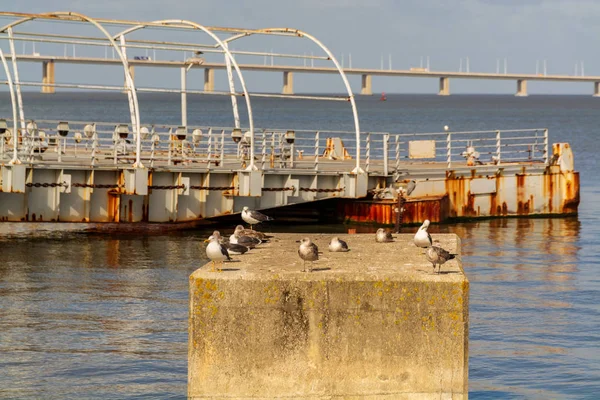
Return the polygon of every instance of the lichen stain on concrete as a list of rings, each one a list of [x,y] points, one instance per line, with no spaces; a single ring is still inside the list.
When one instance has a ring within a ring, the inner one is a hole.
[[[281,302],[279,310],[280,314],[279,325],[275,328],[279,333],[279,338],[275,340],[277,346],[285,352],[293,351],[300,347],[304,347],[308,341],[309,331],[309,322],[304,309],[304,300],[301,294],[293,288],[284,289],[280,298]]]

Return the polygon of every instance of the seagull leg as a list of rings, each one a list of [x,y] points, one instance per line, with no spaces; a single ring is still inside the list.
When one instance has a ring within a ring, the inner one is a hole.
[[[215,270],[215,261],[213,261],[215,260],[211,261],[211,270],[209,271],[214,272]]]
[[[307,261],[303,260],[303,272],[307,272],[306,269],[306,262]]]

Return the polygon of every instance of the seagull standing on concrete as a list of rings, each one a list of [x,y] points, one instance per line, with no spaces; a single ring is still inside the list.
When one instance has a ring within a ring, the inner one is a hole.
[[[215,271],[215,262],[221,262],[221,263],[225,260],[231,261],[229,254],[225,246],[218,242],[218,238],[212,235],[204,241],[209,243],[206,248],[206,254],[208,258],[212,261],[212,267],[211,271]]]
[[[250,225],[251,229],[253,229],[253,225],[268,221],[274,220],[272,218],[254,210],[249,210],[248,206],[244,206],[242,211],[241,216],[244,221]]]
[[[306,272],[306,261],[311,261],[311,267],[308,272],[312,272],[312,263],[318,259],[318,247],[308,238],[303,238],[299,247],[298,252],[299,256],[303,261],[303,272]]]
[[[235,233],[236,232],[241,236],[247,236],[252,237],[258,239],[262,241],[266,241],[270,237],[263,233],[255,230],[246,229],[241,225],[237,225],[235,229]]]
[[[430,224],[430,220],[425,220],[415,235],[413,241],[417,247],[426,248],[433,244],[432,239],[430,235],[427,230]]]
[[[263,242],[261,240],[253,237],[242,235],[240,235],[239,230],[235,229],[237,230],[230,236],[230,243],[242,245],[247,247],[251,249]]]
[[[348,245],[345,241],[341,240],[337,237],[335,237],[331,239],[329,246],[329,251],[332,252],[345,252],[349,251]]]
[[[227,250],[229,254],[240,255],[246,253],[249,249],[249,248],[240,244],[232,243],[223,238],[218,230],[215,230],[212,236],[216,237],[218,242],[224,246]]]
[[[389,242],[393,242],[393,238],[391,232],[387,231],[383,228],[379,228],[376,233],[376,242],[382,243]]]
[[[431,262],[433,266],[434,274],[435,272],[436,265],[438,265],[438,275],[441,269],[441,265],[447,261],[455,258],[455,255],[450,253],[438,245],[430,245],[426,252],[426,256],[427,260]]]

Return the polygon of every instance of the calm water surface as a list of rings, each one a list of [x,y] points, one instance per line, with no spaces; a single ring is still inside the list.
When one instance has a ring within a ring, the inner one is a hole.
[[[582,96],[566,96],[515,98],[511,96],[430,96],[390,95],[384,104],[375,97],[358,99],[363,129],[395,132],[438,131],[445,123],[457,130],[525,128],[549,127],[552,141],[569,141],[574,149],[577,169],[581,172],[582,198],[579,217],[559,219],[507,219],[431,227],[431,232],[454,232],[463,239],[463,264],[471,282],[469,386],[471,399],[506,398],[598,398],[600,391],[600,220],[600,181],[597,177],[598,132],[600,100]],[[0,398],[185,398],[187,365],[187,284],[189,274],[206,261],[201,241],[208,233],[201,229],[164,235],[113,235],[85,233],[78,224],[21,224],[1,223],[0,234]],[[258,126],[333,129],[352,129],[347,105],[292,101],[286,102],[256,99],[255,110]],[[24,100],[32,118],[127,120],[127,111],[121,108],[122,97],[92,94],[59,94],[49,97],[27,94]],[[190,101],[191,123],[231,125],[226,99],[209,102],[200,98]],[[160,96],[149,96],[141,101],[148,122],[177,122],[177,102]],[[335,232],[347,229],[343,226],[302,226],[303,231]],[[8,114],[5,100],[0,92],[0,114]]]

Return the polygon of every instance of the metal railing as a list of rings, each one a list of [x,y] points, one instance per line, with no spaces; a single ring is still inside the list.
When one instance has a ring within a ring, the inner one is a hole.
[[[299,169],[329,172],[349,172],[354,168],[357,146],[354,131],[324,131],[265,129],[255,131],[255,152],[251,155],[250,130],[228,127],[153,125],[140,127],[141,149],[139,157],[144,165],[154,168],[181,166],[210,169],[221,168],[232,170],[246,168],[252,156],[258,168],[266,171],[280,169]],[[460,166],[499,165],[510,163],[548,163],[548,129],[523,129],[458,132],[406,133],[370,132],[361,134],[362,142],[359,147],[361,154],[361,167],[367,172],[388,175],[391,170],[397,170],[408,164],[433,164],[439,168],[452,169]],[[16,146],[19,161],[33,165],[44,164],[126,167],[136,161],[136,137],[128,123],[38,120],[26,122],[26,129],[18,129]],[[15,146],[11,120],[5,119],[6,126],[0,134],[0,159],[4,162],[11,159]]]

